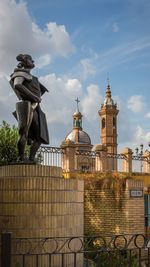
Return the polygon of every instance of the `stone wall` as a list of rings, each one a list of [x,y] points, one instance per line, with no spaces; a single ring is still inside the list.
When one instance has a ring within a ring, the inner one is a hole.
[[[84,216],[85,234],[88,235],[94,234],[95,235],[101,234],[105,235],[112,234],[125,234],[144,233],[144,197],[130,197],[130,190],[133,189],[143,190],[144,186],[143,181],[140,181],[132,179],[125,179],[123,184],[119,183],[115,184],[108,179],[102,181],[97,179],[85,179],[84,210]]]
[[[83,235],[83,189],[84,191],[83,181],[73,179],[67,180],[63,179],[61,168],[56,167],[32,165],[14,165],[12,166],[6,166],[0,167],[0,232],[6,231],[11,232],[13,237],[26,238],[65,237]],[[58,267],[58,262],[53,262],[53,266]],[[46,262],[41,266],[48,266]],[[34,264],[28,263],[28,267]],[[69,260],[66,266],[69,266]]]

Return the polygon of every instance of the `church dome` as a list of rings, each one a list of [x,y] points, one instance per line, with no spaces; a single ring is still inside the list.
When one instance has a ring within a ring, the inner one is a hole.
[[[73,118],[75,116],[82,117],[82,116],[81,112],[77,111],[75,111],[73,115]]]
[[[91,140],[88,134],[82,130],[74,131],[74,130],[70,132],[65,139],[65,140],[69,140],[75,143],[86,144],[91,145]]]
[[[73,128],[71,132],[66,136],[65,141],[66,142],[73,142],[76,146],[81,148],[83,146],[85,148],[90,148],[90,150],[92,146],[91,144],[91,140],[89,136],[86,132],[82,130],[82,115],[80,111],[79,110],[78,103],[80,102],[77,97],[77,99],[75,100],[77,103],[77,110],[74,112],[73,117]]]

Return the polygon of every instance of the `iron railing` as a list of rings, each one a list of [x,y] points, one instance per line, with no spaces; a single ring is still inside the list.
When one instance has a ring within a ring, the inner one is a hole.
[[[112,162],[116,162],[117,170],[121,172],[124,171],[122,167],[123,165],[123,161],[127,160],[126,156],[122,154],[109,154],[111,153],[103,154],[104,153],[99,154],[98,152],[94,151],[87,151],[75,150],[74,155],[74,171],[86,172],[90,172],[101,171],[102,169],[97,159],[100,157],[102,161],[107,161],[108,165],[113,165]],[[66,161],[66,153],[64,149],[59,147],[58,147],[41,146],[38,151],[37,154],[37,160],[43,165],[62,167],[63,170],[66,171],[70,170],[67,164],[68,164],[68,157]],[[147,157],[136,155],[132,155],[132,171],[135,172],[149,172],[149,170],[145,171],[144,166],[144,162],[146,163],[150,163],[150,161],[149,157]],[[66,165],[64,164],[65,160],[67,163]],[[116,168],[112,168],[112,170],[116,170]]]
[[[62,160],[63,150],[61,148],[57,147],[41,146],[40,147],[38,151],[36,156],[38,161],[42,164],[44,165],[53,166],[62,167]]]
[[[1,267],[65,267],[135,267],[141,267],[143,266],[150,267],[150,237],[144,234],[124,235],[119,235],[105,236],[101,235],[89,237],[65,237],[33,238],[12,238],[10,233],[3,233],[1,240]]]

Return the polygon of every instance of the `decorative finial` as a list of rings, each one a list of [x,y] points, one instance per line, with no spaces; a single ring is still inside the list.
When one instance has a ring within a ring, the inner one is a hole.
[[[76,100],[75,100],[77,104],[77,110],[79,113],[79,105],[78,105],[80,101],[78,98],[78,96]]]
[[[108,84],[106,90],[106,98],[111,98],[111,93],[110,86],[109,73],[107,73],[107,80]]]

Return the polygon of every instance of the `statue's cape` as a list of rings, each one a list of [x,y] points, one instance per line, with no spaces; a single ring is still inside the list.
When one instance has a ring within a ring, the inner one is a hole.
[[[40,86],[41,94],[42,96],[45,92],[49,92],[49,90],[39,82]]]
[[[33,116],[33,120],[29,129],[28,137],[29,141],[30,139],[32,140],[36,139],[41,141],[41,143],[45,144],[49,144],[49,139],[48,128],[45,114],[41,109],[39,104],[34,111]],[[23,110],[24,112],[24,103],[28,101],[24,101],[23,100],[22,105],[20,105],[20,114]],[[18,112],[14,111],[13,114],[16,119],[17,120],[18,120],[17,113]],[[23,120],[22,125],[24,122]],[[22,103],[18,103],[20,104]]]
[[[49,139],[48,128],[46,120],[46,116],[44,112],[41,110],[40,105],[37,106],[37,111],[39,116],[40,132],[40,138],[42,139],[42,143],[47,144],[49,144]]]

